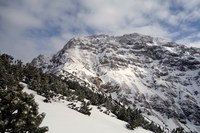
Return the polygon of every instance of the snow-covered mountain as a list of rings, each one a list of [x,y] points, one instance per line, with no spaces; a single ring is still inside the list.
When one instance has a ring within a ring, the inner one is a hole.
[[[32,64],[44,70],[44,71],[60,75],[72,75],[89,84],[98,90],[112,96],[112,98],[134,108],[140,108],[142,111],[144,116],[165,128],[170,130],[177,127],[182,127],[187,131],[193,131],[200,132],[200,49],[196,48],[191,48],[171,42],[169,42],[159,38],[155,38],[135,33],[121,36],[96,35],[85,37],[73,38],[56,54],[50,57],[45,57],[44,55],[40,55],[32,61]]]

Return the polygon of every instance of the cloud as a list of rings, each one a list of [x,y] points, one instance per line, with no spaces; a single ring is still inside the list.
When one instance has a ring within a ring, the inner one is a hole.
[[[200,41],[196,41],[198,42],[193,42],[188,45],[192,47],[200,48]]]
[[[200,33],[194,33],[186,37],[179,40],[177,40],[177,42],[188,46],[191,47],[195,47],[200,48]]]
[[[199,0],[193,0],[189,2],[186,0],[171,0],[167,1],[159,0],[127,0],[123,1],[119,0],[61,0],[57,1],[51,0],[17,0],[19,1],[12,0],[8,1],[0,1],[0,38],[1,42],[0,46],[1,52],[5,52],[11,54],[15,57],[24,61],[30,61],[39,54],[54,53],[61,49],[67,42],[71,38],[75,36],[84,36],[92,34],[102,34],[119,35],[136,32],[157,37],[166,38],[170,40],[177,41],[198,46],[198,41],[194,38],[198,38],[197,34],[199,31],[198,23],[200,19],[200,9],[198,8],[200,4]]]

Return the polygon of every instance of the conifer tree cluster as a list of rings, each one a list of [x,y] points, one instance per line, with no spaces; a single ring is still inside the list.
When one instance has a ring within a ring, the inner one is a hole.
[[[142,115],[140,110],[136,109],[134,110],[129,107],[127,108],[116,101],[112,100],[112,98],[110,97],[106,99],[105,106],[105,107],[111,111],[112,113],[116,115],[118,119],[122,120],[127,122],[128,124],[126,125],[128,129],[132,130],[139,126],[144,128],[145,129],[150,130],[156,133],[161,133],[164,131],[161,128],[152,122],[150,124],[147,120],[146,121]]]
[[[22,72],[23,66],[22,68],[22,63],[19,61],[13,62],[13,58],[9,55],[3,54],[4,55],[0,55],[0,68],[1,66],[0,73],[0,132],[3,133],[9,132],[10,133],[43,133],[49,130],[48,129],[47,127],[39,127],[41,123],[45,116],[45,113],[39,114],[38,110],[38,106],[36,102],[34,100],[34,96],[26,93],[22,91],[23,87],[19,83],[23,76]]]

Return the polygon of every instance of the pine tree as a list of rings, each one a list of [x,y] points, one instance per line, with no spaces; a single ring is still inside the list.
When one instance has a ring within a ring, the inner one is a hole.
[[[90,112],[91,108],[89,108],[90,103],[88,102],[83,101],[79,110],[79,112],[84,113],[82,114],[90,115],[92,113]]]
[[[0,132],[3,133],[7,132],[14,133],[43,133],[49,130],[48,129],[47,127],[39,127],[45,115],[44,113],[40,114],[39,114],[38,110],[38,106],[36,102],[34,100],[34,96],[28,94],[24,92],[22,92],[22,86],[18,85],[19,86],[14,86],[10,88],[4,89],[0,89]]]
[[[180,127],[177,128],[172,130],[172,133],[184,133],[184,129]]]

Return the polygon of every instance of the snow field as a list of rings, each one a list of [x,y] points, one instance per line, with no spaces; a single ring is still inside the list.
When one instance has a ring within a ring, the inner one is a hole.
[[[36,94],[37,93],[25,87],[24,91],[30,94],[31,93],[35,95],[35,100],[39,105],[39,112],[41,113],[45,111],[46,115],[41,125],[42,126],[46,126],[50,127],[48,133],[64,133],[68,132],[73,133],[121,133],[153,133],[150,131],[148,131],[140,127],[139,127],[133,131],[131,130],[126,129],[126,122],[119,120],[114,117],[112,117],[103,113],[98,110],[96,106],[91,106],[92,108],[91,115],[89,116],[80,113],[74,110],[67,107],[68,102],[66,101],[59,102],[45,103],[43,101],[45,98],[41,96]]]

